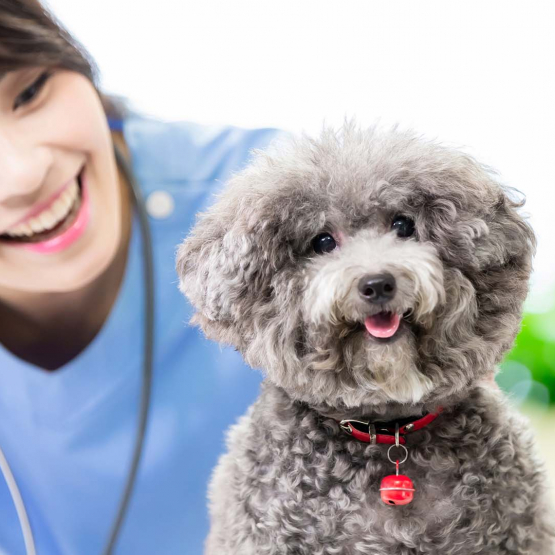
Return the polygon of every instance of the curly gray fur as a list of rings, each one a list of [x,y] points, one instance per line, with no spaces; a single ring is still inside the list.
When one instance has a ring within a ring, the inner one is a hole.
[[[498,181],[494,172],[465,154],[400,130],[361,129],[347,121],[341,130],[325,129],[318,139],[302,136],[257,152],[250,166],[236,175],[207,211],[198,215],[196,225],[178,250],[177,263],[181,289],[197,311],[190,322],[200,327],[208,338],[236,347],[250,366],[261,369],[266,377],[261,397],[228,435],[228,449],[215,471],[209,492],[212,524],[206,548],[207,555],[295,554],[442,555],[493,554],[550,555],[554,554],[552,514],[545,501],[545,475],[526,422],[509,408],[501,393],[481,385],[512,345],[519,328],[535,244],[533,231],[516,210],[521,206]],[[410,455],[402,470],[415,481],[415,501],[403,507],[386,506],[379,497],[379,482],[393,470],[385,455],[388,446],[363,444],[341,432],[335,419],[364,416],[384,421],[445,408],[441,416],[427,427],[406,437]],[[361,276],[386,272],[396,277],[397,294],[383,307],[370,306],[355,288]],[[364,318],[383,310],[405,315],[400,330],[391,341],[375,341],[364,328]],[[402,239],[390,228],[395,215],[409,216],[415,223],[416,235]],[[337,249],[316,255],[311,240],[325,231],[335,238]]]

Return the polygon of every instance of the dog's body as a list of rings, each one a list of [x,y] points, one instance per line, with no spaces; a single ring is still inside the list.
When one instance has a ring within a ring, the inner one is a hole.
[[[315,554],[420,555],[553,555],[554,549],[551,515],[545,503],[546,481],[526,423],[509,408],[500,392],[485,383],[515,338],[526,293],[534,242],[533,234],[492,174],[469,157],[397,131],[380,135],[374,128],[364,133],[347,124],[341,136],[326,131],[318,142],[305,138],[270,153],[260,153],[251,166],[234,178],[220,198],[199,220],[177,255],[182,289],[198,311],[192,319],[211,338],[237,347],[251,366],[261,368],[268,376],[261,397],[229,434],[228,449],[216,469],[210,489],[212,527],[206,550],[209,555]],[[406,435],[408,458],[400,470],[414,481],[414,501],[405,506],[388,506],[380,499],[380,481],[396,471],[387,456],[388,445],[364,443],[344,432],[337,422],[346,418],[385,422],[434,412],[441,408],[441,415],[425,427]]]
[[[350,438],[330,419],[324,420],[314,411],[294,401],[274,386],[267,384],[261,396],[249,413],[230,432],[228,452],[217,467],[210,491],[213,524],[206,552],[211,555],[222,554],[261,555],[265,554],[418,555],[522,554],[553,555],[553,548],[547,536],[547,508],[540,503],[546,489],[543,473],[534,454],[532,437],[524,422],[502,402],[501,395],[487,386],[475,388],[455,410],[444,413],[429,427],[413,434],[407,442],[410,458],[400,469],[414,480],[415,500],[407,506],[389,506],[381,502],[379,488],[382,477],[394,473],[394,467],[387,458],[388,445],[370,445]]]

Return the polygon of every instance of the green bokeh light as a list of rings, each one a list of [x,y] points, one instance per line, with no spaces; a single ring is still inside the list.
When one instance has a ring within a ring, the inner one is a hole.
[[[524,401],[533,401],[542,405],[550,404],[555,405],[555,308],[545,313],[531,313],[525,314],[520,332],[516,340],[514,348],[506,357],[496,378],[498,384],[505,391],[519,404]]]

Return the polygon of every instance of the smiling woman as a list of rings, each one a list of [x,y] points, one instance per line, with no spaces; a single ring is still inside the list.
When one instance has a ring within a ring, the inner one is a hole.
[[[96,68],[76,43],[36,1],[3,4],[0,25],[0,144],[3,155],[0,159],[0,268],[0,321],[10,321],[11,325],[2,329],[0,337],[4,346],[19,357],[45,369],[60,368],[84,349],[101,328],[115,299],[123,275],[130,225],[129,199],[123,179],[116,166],[112,143],[122,139],[109,132],[106,116],[116,117],[125,111],[97,89],[95,84]]]
[[[26,88],[24,71],[15,71],[0,83],[0,96],[5,100],[1,116],[3,151],[10,154],[2,159],[3,184],[0,188],[0,234],[3,258],[9,262],[1,273],[0,283],[4,288],[27,289],[31,291],[55,291],[77,289],[91,282],[105,269],[115,253],[121,234],[120,204],[115,185],[118,178],[112,151],[110,135],[103,109],[91,83],[82,75],[64,69],[49,73],[37,69],[30,73],[40,74]],[[28,272],[18,269],[18,262],[24,266],[30,259],[33,254],[58,254],[57,260],[51,257],[32,257],[45,271],[39,283],[34,277],[27,282]],[[62,274],[72,279],[60,280],[59,266],[51,279],[49,269],[60,263],[71,265],[70,271]],[[91,211],[89,206],[104,205],[104,209]],[[16,144],[9,137],[20,137]],[[97,220],[89,225],[91,217]],[[12,105],[8,102],[15,96]]]
[[[78,176],[70,181],[60,190],[45,201],[36,205],[28,214],[0,235],[0,240],[7,240],[33,251],[38,252],[56,252],[66,247],[80,236],[87,226],[89,213],[88,204],[85,206],[86,197],[83,193],[82,179],[83,175],[82,169]],[[38,95],[46,82],[52,75],[53,71],[43,71],[33,84],[22,92],[16,99],[14,103],[14,110],[25,104],[32,102]]]
[[[226,126],[210,128],[187,122],[161,122],[129,111],[125,101],[102,94],[97,85],[97,70],[90,57],[37,0],[0,0],[0,447],[10,465],[1,467],[8,477],[11,472],[23,495],[16,511],[4,482],[0,481],[0,552],[21,553],[23,544],[17,518],[26,506],[38,553],[99,554],[107,538],[112,548],[125,513],[117,511],[119,499],[127,498],[128,459],[139,430],[144,431],[144,419],[137,424],[142,366],[152,345],[153,387],[149,425],[150,441],[145,446],[128,519],[118,545],[118,553],[199,553],[208,528],[205,497],[208,477],[221,451],[221,438],[225,430],[256,396],[260,379],[247,371],[239,355],[206,342],[186,324],[192,311],[177,289],[173,252],[197,211],[208,205],[221,183],[246,164],[252,147],[264,148],[279,132],[271,129],[247,130]],[[141,254],[147,241],[139,232],[137,210],[132,198],[146,196],[152,239],[156,306],[145,304]],[[213,441],[208,441],[199,422],[209,422]],[[237,375],[232,384],[221,376]],[[149,313],[157,325],[152,333]]]
[[[0,318],[10,319],[12,325],[0,335],[5,346],[22,358],[47,369],[59,368],[78,354],[94,337],[106,319],[122,279],[130,224],[128,199],[115,163],[112,141],[102,105],[94,87],[85,75],[57,67],[46,80],[43,67],[11,71],[0,83],[0,141],[2,145],[0,199],[0,295],[3,302]],[[55,333],[51,325],[54,320],[57,324]]]

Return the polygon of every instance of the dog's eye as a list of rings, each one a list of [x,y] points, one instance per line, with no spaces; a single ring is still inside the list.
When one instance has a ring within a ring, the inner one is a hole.
[[[402,215],[398,215],[393,220],[391,228],[396,231],[398,237],[404,238],[412,236],[415,232],[415,226],[414,222],[411,218]]]
[[[322,254],[330,252],[336,248],[336,243],[333,237],[328,233],[324,232],[315,237],[312,241],[312,246],[314,250],[317,254]]]

